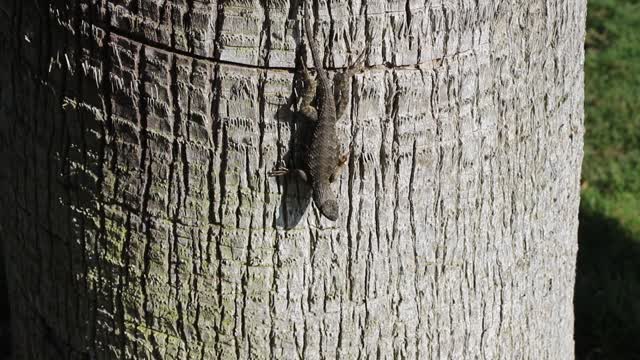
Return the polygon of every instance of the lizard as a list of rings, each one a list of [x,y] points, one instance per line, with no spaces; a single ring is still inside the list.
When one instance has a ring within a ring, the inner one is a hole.
[[[332,183],[338,178],[341,170],[348,158],[349,150],[344,154],[340,154],[340,146],[336,128],[337,122],[344,113],[348,100],[346,96],[348,92],[348,80],[362,69],[365,50],[360,54],[353,65],[334,77],[333,84],[329,79],[327,70],[323,69],[323,63],[320,52],[320,46],[313,36],[310,23],[311,15],[309,0],[305,0],[304,13],[304,29],[317,76],[314,80],[302,60],[302,73],[304,84],[304,89],[301,98],[300,114],[313,123],[313,130],[311,139],[305,155],[304,165],[302,169],[289,169],[285,167],[277,168],[269,172],[268,176],[282,176],[290,173],[294,173],[311,186],[313,201],[321,214],[330,220],[335,221],[339,218],[339,208],[337,195],[331,187]],[[315,99],[315,108],[313,104]]]

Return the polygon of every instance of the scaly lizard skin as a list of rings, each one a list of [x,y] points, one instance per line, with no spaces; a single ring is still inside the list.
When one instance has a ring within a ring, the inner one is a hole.
[[[304,19],[305,31],[318,79],[313,79],[306,68],[303,60],[303,75],[305,82],[305,87],[301,103],[300,112],[308,119],[314,122],[313,135],[307,151],[303,169],[295,169],[279,168],[270,172],[269,176],[280,176],[293,172],[311,185],[314,203],[324,216],[333,221],[337,220],[339,213],[339,208],[336,194],[330,186],[339,175],[341,169],[348,158],[348,152],[341,155],[339,141],[336,130],[336,123],[345,110],[348,100],[345,96],[348,92],[348,81],[356,72],[360,71],[365,52],[360,55],[356,61],[356,65],[335,76],[335,86],[330,81],[326,70],[324,69],[318,43],[314,39],[310,24],[311,12],[309,0],[305,0],[305,15]],[[315,99],[315,108],[312,104]]]

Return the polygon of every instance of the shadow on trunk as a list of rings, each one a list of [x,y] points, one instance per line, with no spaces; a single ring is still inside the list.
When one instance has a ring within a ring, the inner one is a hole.
[[[315,211],[312,205],[311,196],[312,196],[311,189],[304,181],[294,174],[289,174],[278,179],[281,190],[281,197],[275,224],[277,228],[291,229],[298,225],[306,211]],[[301,168],[304,163],[307,146],[310,142],[312,137],[312,130],[310,126],[309,121],[296,111],[291,111],[291,106],[297,99],[292,95],[288,102],[280,107],[276,115],[279,122],[286,123],[290,128],[291,137],[290,137],[286,152],[283,156],[280,164],[267,164],[268,169],[274,168],[281,165],[291,169]],[[300,79],[299,81],[294,81],[295,84],[301,83]]]
[[[633,239],[618,222],[583,207],[580,214],[579,241],[575,295],[575,338],[577,359],[640,359],[640,344],[637,340],[637,335],[640,331],[640,244],[637,239]]]

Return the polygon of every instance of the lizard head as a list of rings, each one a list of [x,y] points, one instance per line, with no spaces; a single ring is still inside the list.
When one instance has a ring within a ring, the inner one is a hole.
[[[332,221],[336,221],[338,217],[339,213],[339,209],[337,201],[333,200],[327,200],[319,206],[319,209],[322,214],[330,220]]]
[[[329,182],[318,184],[318,185],[314,187],[313,196],[314,202],[320,211],[322,215],[332,221],[338,220],[339,212],[339,208],[335,193],[331,189]]]

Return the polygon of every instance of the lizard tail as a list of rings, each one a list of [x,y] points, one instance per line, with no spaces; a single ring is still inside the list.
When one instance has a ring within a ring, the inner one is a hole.
[[[304,21],[305,31],[307,39],[311,52],[313,60],[314,66],[321,81],[327,83],[328,83],[328,79],[326,75],[323,70],[323,65],[321,56],[319,50],[319,45],[315,38],[313,37],[313,33],[311,27],[311,19],[312,15],[311,2],[313,0],[304,0],[305,6],[304,5],[305,10]]]

